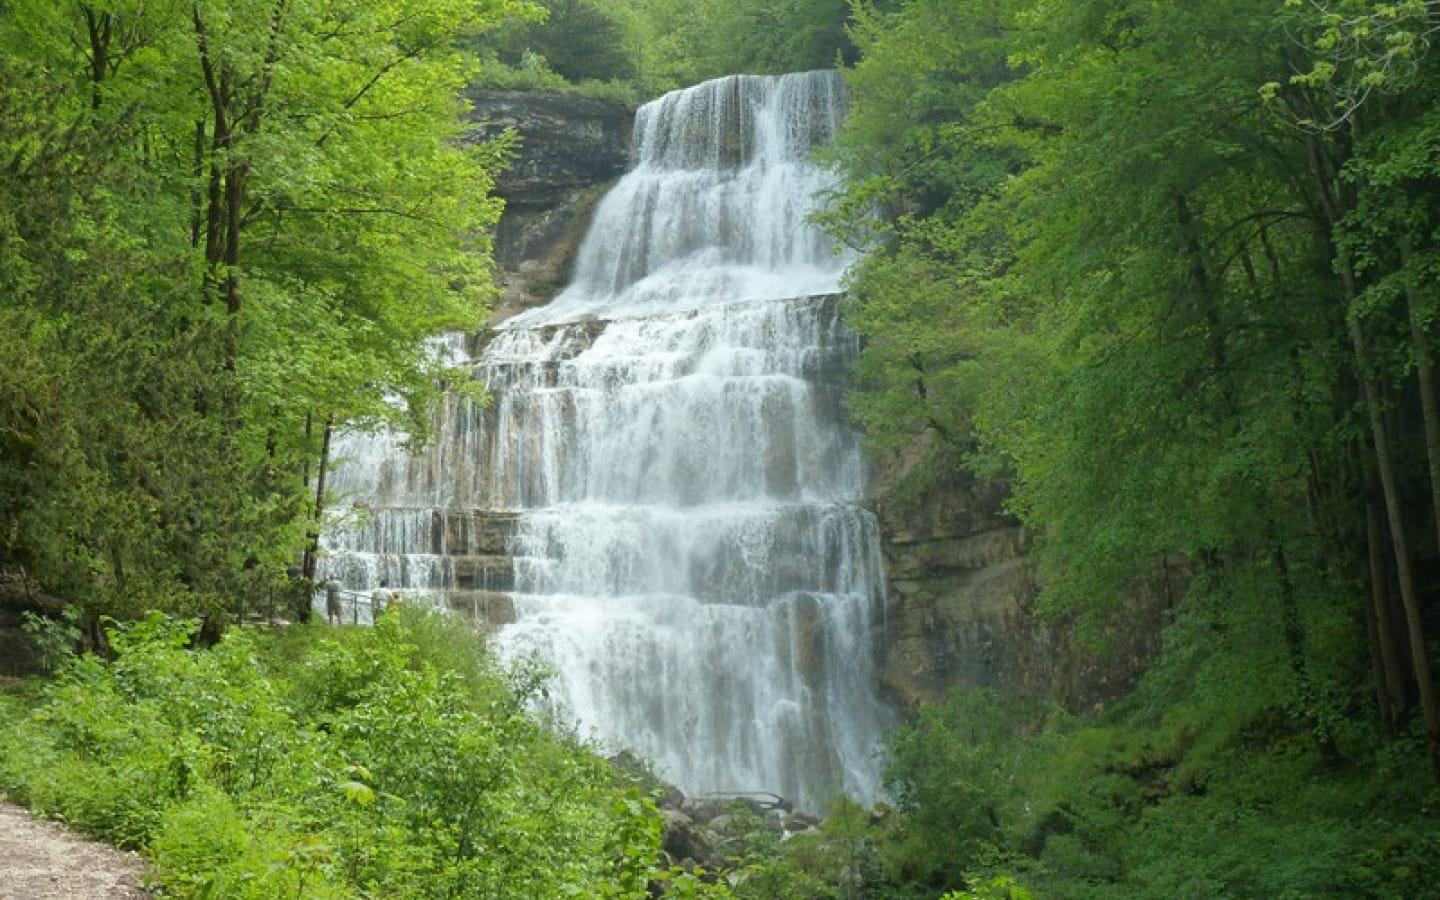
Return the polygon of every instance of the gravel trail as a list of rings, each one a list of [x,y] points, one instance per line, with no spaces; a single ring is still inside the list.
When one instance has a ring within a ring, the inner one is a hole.
[[[152,896],[139,886],[145,863],[137,854],[119,850],[76,835],[56,823],[35,819],[24,808],[0,800],[0,900],[146,900]]]

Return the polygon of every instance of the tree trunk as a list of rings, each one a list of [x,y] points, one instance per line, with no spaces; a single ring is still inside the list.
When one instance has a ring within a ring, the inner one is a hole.
[[[198,119],[195,124],[194,160],[192,174],[195,186],[191,189],[191,201],[192,205],[190,242],[192,248],[200,248],[202,244],[202,237],[205,233],[205,194],[200,187],[205,169],[205,153],[207,133],[206,124],[203,119]]]
[[[1374,448],[1376,465],[1382,488],[1408,633],[1414,678],[1420,698],[1429,755],[1435,779],[1440,782],[1440,709],[1433,688],[1419,596],[1411,565],[1411,558],[1403,516],[1403,499],[1400,495],[1389,450],[1389,443],[1377,385],[1373,376],[1369,373],[1362,326],[1358,317],[1349,317],[1349,335],[1357,366]],[[1348,264],[1342,261],[1341,268],[1348,299],[1356,298],[1354,275]]]
[[[323,435],[322,448],[317,474],[314,512],[304,563],[304,573],[306,577],[313,579],[315,575],[319,546],[319,537],[324,507],[324,499],[328,468],[328,463],[334,427],[334,418],[331,416],[326,419]]]
[[[1176,216],[1188,262],[1189,277],[1194,286],[1200,312],[1205,323],[1210,360],[1215,369],[1217,380],[1221,385],[1227,413],[1233,410],[1233,393],[1230,389],[1228,354],[1219,314],[1215,306],[1212,282],[1205,260],[1204,246],[1199,225],[1184,193],[1175,196]]]
[[[1418,300],[1413,284],[1407,283],[1405,297],[1412,352],[1415,362],[1420,393],[1430,485],[1430,495],[1437,545],[1440,545],[1440,406],[1437,401],[1434,385],[1434,374],[1428,338],[1419,315]],[[1398,240],[1402,270],[1410,267],[1413,255],[1413,248],[1408,237],[1402,236]]]
[[[82,9],[86,22],[90,48],[91,107],[92,111],[97,111],[102,107],[104,99],[102,84],[106,77],[108,65],[109,47],[115,21],[111,14],[98,11],[92,6],[87,5]]]
[[[1332,253],[1342,280],[1348,334],[1375,454],[1375,466],[1381,485],[1399,589],[1407,628],[1414,682],[1419,695],[1433,776],[1440,783],[1440,708],[1434,690],[1424,632],[1420,597],[1414,576],[1400,493],[1390,452],[1379,387],[1370,369],[1363,327],[1354,312],[1359,290],[1351,261],[1334,251],[1334,231],[1356,204],[1353,188],[1340,179],[1341,166],[1360,130],[1356,119],[1350,121],[1350,133],[1340,132],[1329,137],[1311,134],[1306,142],[1320,209],[1331,232],[1325,236],[1331,243]],[[1340,142],[1336,148],[1326,143],[1330,140]]]
[[[1391,613],[1391,602],[1388,573],[1384,564],[1384,537],[1380,511],[1373,497],[1367,496],[1366,503],[1367,546],[1371,588],[1371,603],[1366,615],[1372,631],[1372,653],[1375,672],[1377,699],[1382,725],[1387,735],[1394,737],[1398,732],[1400,718],[1406,706],[1402,665],[1396,658],[1397,643]]]

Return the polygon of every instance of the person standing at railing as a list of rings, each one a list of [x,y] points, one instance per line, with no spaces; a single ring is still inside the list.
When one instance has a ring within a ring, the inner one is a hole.
[[[340,625],[342,613],[341,598],[341,586],[333,571],[327,575],[324,584],[324,589],[327,618],[332,626]]]
[[[382,579],[372,595],[372,618],[376,619],[391,608],[394,602],[394,595],[388,588],[388,582]]]

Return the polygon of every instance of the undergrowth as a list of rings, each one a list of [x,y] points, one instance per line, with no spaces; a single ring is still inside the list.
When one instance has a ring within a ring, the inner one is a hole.
[[[17,802],[119,846],[139,849],[152,861],[157,893],[162,898],[483,898],[645,898],[649,881],[665,876],[698,897],[725,894],[682,874],[657,870],[661,819],[653,803],[588,748],[535,716],[527,701],[545,682],[534,666],[505,667],[490,655],[481,636],[439,614],[409,608],[369,629],[292,627],[272,632],[233,629],[212,649],[191,647],[195,623],[156,616],[109,630],[114,659],[80,654],[62,662],[53,678],[8,691],[0,700],[0,786]]]
[[[1323,727],[1250,687],[1248,699],[1190,689],[1214,674],[1160,665],[1133,695],[1100,716],[1074,717],[1044,703],[973,690],[927,708],[888,737],[888,803],[868,810],[837,797],[823,826],[782,839],[769,823],[736,810],[718,851],[726,869],[719,880],[659,865],[662,825],[653,786],[608,764],[556,724],[538,719],[529,700],[545,688],[545,673],[532,666],[502,667],[474,632],[433,613],[408,608],[371,629],[291,628],[233,631],[211,649],[191,648],[193,624],[156,617],[110,631],[114,660],[73,655],[50,680],[12,684],[0,696],[0,788],[31,808],[151,858],[161,898],[639,898],[652,896],[756,900],[1171,900],[1175,898],[1437,900],[1440,891],[1440,806],[1418,733],[1385,737],[1359,723]]]

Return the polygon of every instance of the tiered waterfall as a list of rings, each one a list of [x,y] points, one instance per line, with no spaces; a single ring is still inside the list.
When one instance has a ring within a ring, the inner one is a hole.
[[[884,601],[875,520],[860,504],[865,475],[856,435],[842,423],[840,392],[856,343],[839,322],[836,293],[846,262],[808,221],[827,178],[809,159],[814,148],[832,134],[843,106],[843,83],[834,72],[773,77],[731,76],[667,95],[637,112],[633,168],[602,201],[579,256],[573,284],[549,304],[506,321],[470,363],[494,396],[485,410],[461,403],[443,413],[438,440],[419,457],[400,453],[396,439],[346,435],[335,480],[344,503],[369,509],[363,523],[329,530],[326,547],[348,587],[365,588],[384,578],[411,594],[436,593],[499,624],[495,640],[505,655],[538,654],[557,672],[550,696],[587,736],[640,753],[688,794],[769,791],[815,810],[837,790],[867,801],[877,794],[875,746],[887,712],[877,695],[871,659]]]

